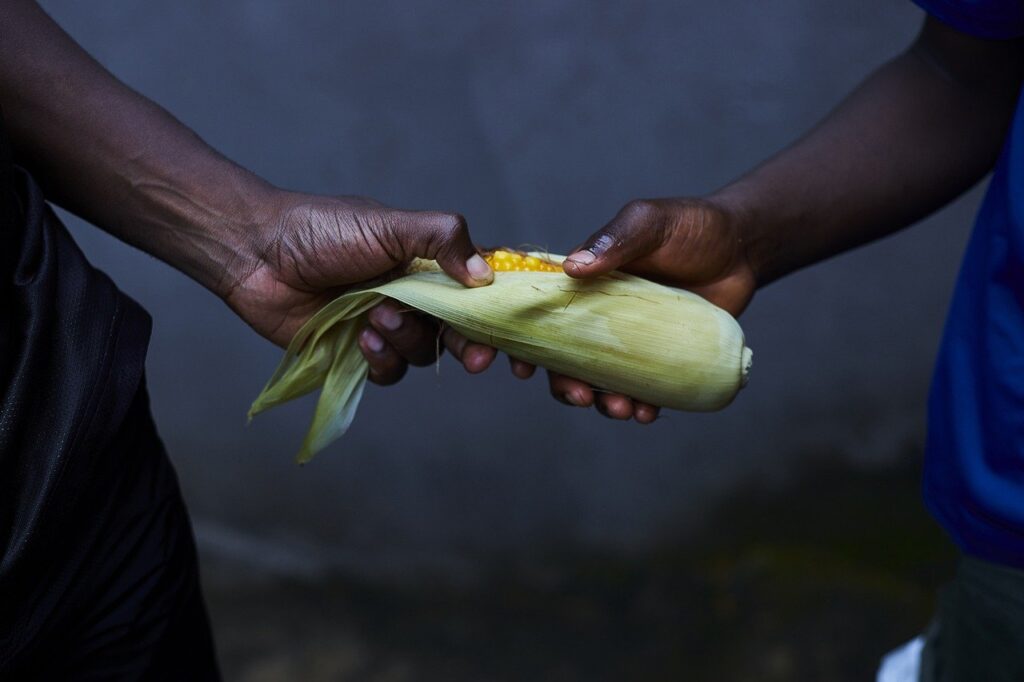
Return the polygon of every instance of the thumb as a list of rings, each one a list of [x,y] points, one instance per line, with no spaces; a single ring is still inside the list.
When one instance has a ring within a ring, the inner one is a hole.
[[[427,211],[402,211],[395,225],[395,233],[407,255],[435,260],[448,275],[469,288],[490,284],[493,280],[493,271],[480,255],[471,240],[465,218],[461,214]]]
[[[654,251],[664,244],[664,221],[661,217],[661,209],[653,202],[638,200],[629,203],[606,225],[592,235],[578,248],[565,259],[563,268],[567,275],[578,278],[590,278],[605,274]]]

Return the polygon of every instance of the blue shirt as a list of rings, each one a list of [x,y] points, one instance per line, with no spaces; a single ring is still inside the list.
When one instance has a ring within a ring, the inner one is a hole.
[[[929,397],[924,494],[929,509],[965,552],[991,561],[1024,567],[1024,107],[1019,104],[968,244],[948,315]],[[1024,35],[1024,0],[915,0],[934,17],[964,33],[984,38],[1003,39]]]

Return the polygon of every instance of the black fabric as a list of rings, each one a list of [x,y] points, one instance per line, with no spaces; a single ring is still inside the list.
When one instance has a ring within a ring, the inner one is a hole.
[[[1019,682],[1024,679],[1024,571],[966,556],[961,561],[953,581],[941,594],[936,617],[928,631],[922,657],[920,678],[922,682],[955,682],[981,680],[988,682]]]
[[[174,473],[151,420],[143,376],[150,326],[148,314],[87,262],[28,174],[14,165],[0,127],[0,326],[0,679],[214,679],[218,677],[206,613],[199,590],[194,540]]]

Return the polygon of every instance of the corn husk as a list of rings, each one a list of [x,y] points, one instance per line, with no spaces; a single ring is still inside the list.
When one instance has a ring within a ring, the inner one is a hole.
[[[734,317],[697,295],[617,272],[591,280],[576,280],[560,272],[498,272],[492,285],[468,289],[444,274],[432,261],[414,261],[407,276],[342,295],[319,312],[297,332],[278,368],[250,409],[249,417],[322,387],[313,420],[296,459],[302,464],[346,431],[353,420],[366,381],[368,366],[356,342],[368,310],[388,297],[436,317],[473,341],[487,344],[520,359],[588,382],[599,389],[626,394],[648,403],[686,411],[713,411],[727,406],[746,382],[753,356]],[[543,255],[558,262],[562,257]]]

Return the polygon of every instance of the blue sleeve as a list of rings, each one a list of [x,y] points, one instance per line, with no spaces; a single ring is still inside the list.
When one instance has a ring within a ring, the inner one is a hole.
[[[1024,35],[1024,0],[912,0],[938,20],[964,33],[987,39],[1012,39]]]

